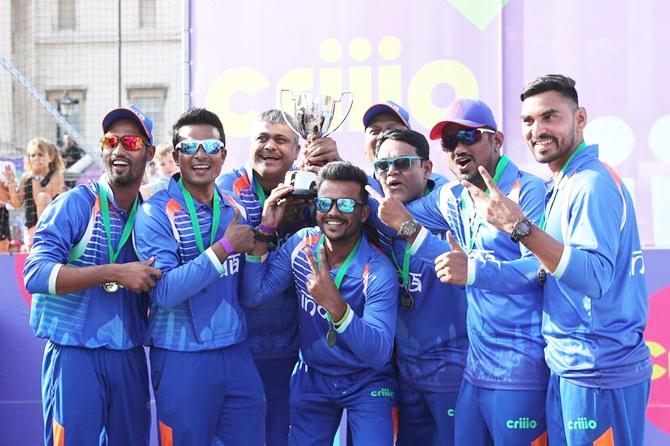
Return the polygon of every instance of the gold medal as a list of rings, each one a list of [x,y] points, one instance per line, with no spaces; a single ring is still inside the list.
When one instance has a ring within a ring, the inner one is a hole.
[[[117,291],[120,287],[118,283],[116,282],[105,282],[102,286],[103,289],[108,293],[113,293]]]
[[[336,334],[335,330],[331,327],[328,331],[326,336],[326,340],[329,347],[334,347],[336,343]]]

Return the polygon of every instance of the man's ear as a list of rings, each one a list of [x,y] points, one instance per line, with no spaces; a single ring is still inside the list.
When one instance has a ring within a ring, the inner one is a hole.
[[[424,160],[423,165],[424,175],[425,179],[429,178],[432,172],[433,164],[431,160]]]
[[[360,218],[361,223],[365,223],[367,220],[369,216],[370,210],[370,206],[366,204],[365,204],[360,208],[362,209],[361,214],[361,220]]]
[[[157,148],[153,145],[151,145],[147,147],[147,149],[145,161],[147,162],[151,161],[154,157],[156,149]]]
[[[180,155],[179,150],[173,150],[172,155],[176,165],[179,166],[179,157]]]
[[[583,107],[579,107],[576,112],[575,115],[575,124],[577,132],[582,132],[584,129],[587,123],[587,113],[585,108]]]
[[[493,136],[496,152],[499,156],[501,152],[501,148],[504,142],[504,136],[502,132],[498,131]]]

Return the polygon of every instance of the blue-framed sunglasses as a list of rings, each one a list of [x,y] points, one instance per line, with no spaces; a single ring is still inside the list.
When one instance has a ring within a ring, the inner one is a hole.
[[[481,135],[485,133],[490,133],[495,134],[496,132],[487,128],[478,128],[474,129],[465,129],[457,131],[455,134],[447,136],[443,136],[441,143],[444,151],[454,151],[458,145],[461,144],[468,146],[475,144],[481,139]]]
[[[340,198],[336,199],[324,197],[319,197],[315,199],[315,207],[318,212],[324,213],[328,213],[331,209],[334,203],[335,203],[339,212],[345,214],[350,214],[354,212],[357,206],[364,204],[360,201],[349,198]]]
[[[220,152],[224,147],[224,143],[218,139],[196,140],[192,140],[183,140],[176,144],[175,149],[178,150],[187,155],[194,155],[198,150],[201,145],[207,154],[215,154]]]
[[[402,156],[394,158],[374,161],[373,165],[375,172],[379,174],[386,174],[390,168],[392,164],[395,170],[401,172],[410,169],[414,160],[419,160],[423,161],[424,159],[419,156]]]

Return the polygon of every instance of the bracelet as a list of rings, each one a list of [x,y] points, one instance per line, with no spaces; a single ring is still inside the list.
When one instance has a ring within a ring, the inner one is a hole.
[[[335,328],[339,328],[342,324],[347,318],[351,310],[351,308],[347,303],[347,306],[345,312],[340,320],[336,322],[334,321],[333,320],[333,324]]]
[[[223,236],[218,242],[222,247],[228,256],[234,253],[235,253],[235,249],[232,244],[227,238],[227,237]]]
[[[277,238],[277,237],[276,233],[271,234],[267,234],[256,229],[255,231],[254,229],[254,236],[255,240],[268,244],[272,244],[276,242]]]
[[[277,228],[275,227],[269,226],[262,223],[258,225],[256,229],[260,232],[264,234],[276,234],[277,230]]]

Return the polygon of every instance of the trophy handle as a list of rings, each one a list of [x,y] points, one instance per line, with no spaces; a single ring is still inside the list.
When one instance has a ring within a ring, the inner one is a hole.
[[[334,102],[340,102],[341,104],[342,98],[347,94],[350,98],[349,102],[349,106],[346,112],[340,122],[331,130],[326,133],[327,134],[322,135],[322,137],[326,137],[328,136],[337,130],[344,122],[347,118],[353,106],[353,93],[349,91],[344,91],[346,92],[342,92],[339,99]]]
[[[299,130],[295,129],[287,115],[284,109],[284,93],[287,92],[291,94],[293,102],[295,103],[295,96],[291,90],[287,89],[282,89],[280,92],[280,110],[287,126],[296,134],[304,139],[307,137],[302,134]]]

